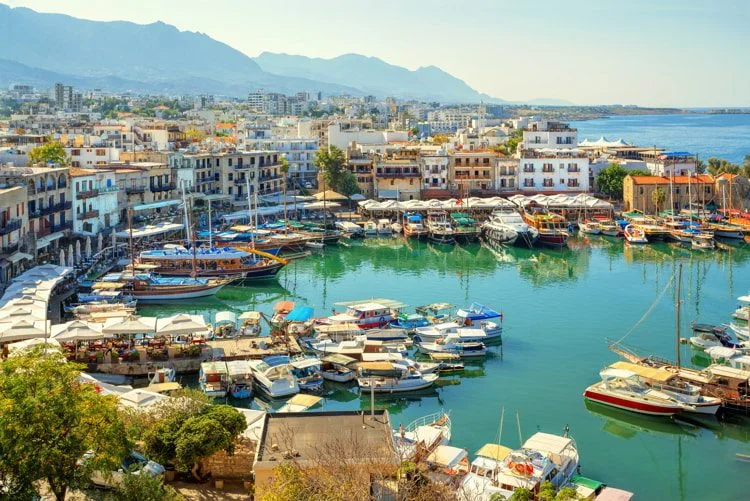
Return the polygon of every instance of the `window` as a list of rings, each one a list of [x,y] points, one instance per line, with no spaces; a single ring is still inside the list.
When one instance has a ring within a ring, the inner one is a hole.
[[[80,156],[80,149],[73,149],[71,153],[72,156]]]
[[[105,150],[103,149],[96,149],[95,153],[97,157],[98,156],[105,156]]]
[[[233,164],[233,160],[234,159],[230,158],[228,160],[228,165],[230,168]]]

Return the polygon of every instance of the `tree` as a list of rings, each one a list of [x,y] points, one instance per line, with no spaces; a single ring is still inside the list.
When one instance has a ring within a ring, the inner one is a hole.
[[[28,153],[29,163],[32,164],[36,164],[41,163],[46,164],[50,163],[61,166],[68,165],[69,159],[62,144],[57,141],[49,141],[34,148]]]
[[[184,499],[173,487],[164,485],[161,477],[153,477],[149,475],[138,474],[130,472],[125,475],[122,482],[117,488],[113,496],[116,501],[183,501]]]
[[[644,170],[638,169],[634,169],[629,171],[628,170],[628,175],[633,176],[650,176],[653,175],[649,172]]]
[[[560,489],[555,497],[555,501],[559,501],[578,500],[578,494],[575,488],[571,487],[565,487]]]
[[[356,178],[354,174],[348,171],[346,171],[343,175],[338,191],[345,196],[350,197],[356,193],[360,193],[360,189]]]
[[[553,484],[548,481],[546,481],[541,484],[538,496],[539,501],[553,501],[556,494],[556,490]]]
[[[530,490],[523,488],[518,488],[513,491],[513,493],[509,499],[509,501],[532,501],[534,498],[534,494]]]
[[[696,160],[696,172],[699,174],[704,174],[706,171],[706,164],[703,160],[697,159]]]
[[[94,386],[78,380],[82,366],[64,361],[59,354],[43,354],[38,350],[23,355],[11,357],[0,363],[0,469],[0,478],[11,479],[15,488],[30,488],[34,481],[46,480],[57,501],[63,501],[69,488],[88,485],[93,471],[111,471],[119,467],[121,460],[130,450],[125,427],[119,416],[116,397],[100,395]]]
[[[724,159],[720,159],[716,157],[712,157],[707,160],[708,165],[707,169],[709,173],[713,176],[717,176],[724,173],[735,174],[740,174],[740,167]]]
[[[655,205],[657,215],[659,213],[659,209],[662,205],[666,199],[666,193],[661,187],[657,187],[651,194],[652,201]]]
[[[750,154],[746,154],[743,160],[743,162],[741,168],[741,173],[744,177],[749,178],[750,178]]]
[[[437,134],[432,136],[431,136],[430,140],[433,144],[440,145],[450,142],[450,138],[446,135],[442,134]]]
[[[329,189],[336,191],[341,190],[341,184],[344,177],[344,172],[346,172],[344,151],[335,146],[328,146],[330,147],[319,150],[316,155],[314,161],[314,165],[320,170]]]
[[[191,127],[185,130],[185,134],[188,139],[193,142],[202,142],[206,137],[206,133],[194,127]]]
[[[623,193],[623,180],[629,173],[626,169],[618,164],[613,163],[601,170],[596,178],[596,182],[599,192],[603,193],[615,199],[622,199]]]

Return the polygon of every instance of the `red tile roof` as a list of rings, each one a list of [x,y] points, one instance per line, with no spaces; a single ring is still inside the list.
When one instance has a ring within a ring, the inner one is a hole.
[[[673,184],[714,184],[714,178],[709,175],[702,174],[695,176],[675,176],[671,179]],[[670,184],[670,177],[654,176],[629,176],[633,181],[634,184],[639,185],[666,185]]]

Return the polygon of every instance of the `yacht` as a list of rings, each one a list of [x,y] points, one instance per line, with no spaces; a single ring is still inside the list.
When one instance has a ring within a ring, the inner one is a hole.
[[[487,349],[484,343],[480,340],[485,333],[480,329],[468,328],[457,328],[456,332],[450,333],[433,341],[426,341],[421,339],[419,335],[415,336],[415,340],[418,350],[424,354],[443,353],[453,353],[463,358],[472,357],[480,357],[486,355]]]
[[[350,221],[337,221],[335,224],[335,228],[343,232],[351,238],[358,238],[364,236],[364,231],[362,227]]]
[[[430,387],[438,378],[438,374],[423,374],[405,365],[388,362],[361,362],[359,366],[359,373],[357,380],[362,395],[369,392],[380,393],[389,393],[406,392],[420,390]]]
[[[539,237],[539,231],[535,228],[527,224],[516,210],[512,209],[506,209],[493,212],[489,220],[484,223],[481,227],[481,231],[484,238],[492,244],[513,245],[522,245],[530,248],[534,246]]]
[[[644,231],[640,228],[632,225],[627,225],[623,232],[625,238],[628,243],[633,244],[647,244],[648,240]]]
[[[275,357],[271,356],[260,360],[254,360],[248,361],[253,375],[253,382],[256,388],[270,398],[282,398],[293,395],[299,392],[300,388],[297,379],[293,373],[293,367],[289,364],[288,357]]]

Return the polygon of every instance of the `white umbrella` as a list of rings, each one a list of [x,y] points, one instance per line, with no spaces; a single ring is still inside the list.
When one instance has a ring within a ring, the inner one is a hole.
[[[44,349],[43,350],[45,354],[55,351],[59,352],[61,347],[59,342],[53,339],[37,338],[33,338],[22,341],[14,342],[7,345],[10,355],[19,354],[19,355],[25,353],[28,349],[43,345]]]
[[[3,343],[17,341],[34,338],[41,338],[45,336],[44,323],[46,321],[30,322],[24,319],[13,324],[0,324],[0,342]]]
[[[155,334],[156,317],[144,317],[132,316],[126,319],[114,318],[106,321],[103,327],[102,332],[105,334]]]
[[[80,341],[96,340],[115,336],[112,334],[106,334],[102,332],[102,325],[95,323],[89,323],[78,320],[74,320],[63,324],[53,325],[50,330],[51,332],[51,337],[59,342]]]
[[[92,247],[90,235],[86,237],[85,246],[85,253],[86,259],[91,259],[92,255]]]
[[[60,249],[59,262],[60,260],[60,266],[64,267],[67,265],[65,257],[65,253],[63,249]]]
[[[72,268],[73,267],[75,266],[74,259],[74,255],[72,249],[73,248],[70,248],[67,257],[68,263],[68,267]],[[68,246],[71,247],[73,246]]]
[[[204,333],[208,331],[208,327],[205,321],[201,315],[178,314],[171,317],[159,318],[156,322],[156,332],[161,335],[166,336],[171,336],[185,334],[191,334]]]
[[[80,263],[82,261],[81,250],[81,245],[80,240],[76,240],[75,247],[75,259],[76,263]]]
[[[103,248],[103,233],[100,232],[98,235],[97,248],[97,252],[101,252]]]

